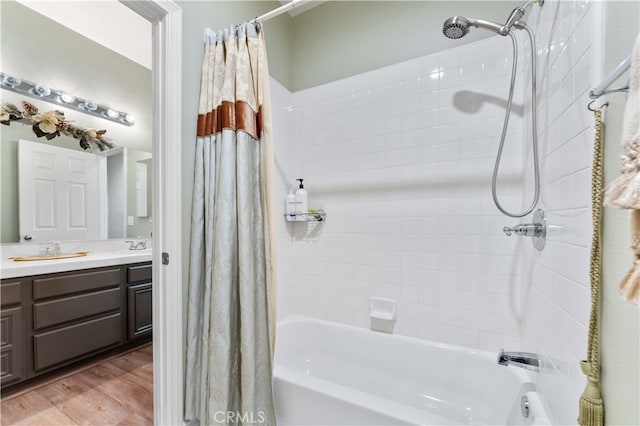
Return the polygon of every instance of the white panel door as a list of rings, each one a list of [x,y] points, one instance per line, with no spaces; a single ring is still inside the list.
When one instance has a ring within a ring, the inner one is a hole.
[[[20,139],[18,152],[19,164],[19,213],[21,241],[33,241],[42,242],[54,240],[94,240],[100,237],[99,219],[98,172],[101,158],[94,154],[58,147],[44,143],[36,143]]]

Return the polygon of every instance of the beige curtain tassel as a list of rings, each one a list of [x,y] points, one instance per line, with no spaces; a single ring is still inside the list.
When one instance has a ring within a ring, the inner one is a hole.
[[[592,364],[587,361],[581,361],[581,367],[582,371],[587,377],[587,384],[579,402],[579,417],[578,421],[580,425],[603,425],[603,403],[599,385],[598,372],[592,370]]]
[[[603,201],[603,133],[600,108],[592,109],[590,104],[589,109],[594,112],[595,120],[595,133],[594,152],[592,172],[592,213],[593,231],[591,248],[590,271],[591,297],[591,309],[590,314],[587,359],[581,362],[581,368],[587,379],[587,384],[579,402],[579,410],[578,423],[582,426],[602,426],[604,422],[604,410],[599,381],[600,368],[599,357],[599,318],[598,314],[600,303],[601,269],[601,247],[600,243],[601,229],[601,217]]]

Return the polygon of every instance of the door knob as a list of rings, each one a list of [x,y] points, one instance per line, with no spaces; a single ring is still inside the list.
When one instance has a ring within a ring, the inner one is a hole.
[[[25,234],[24,236],[24,240],[27,241],[31,241],[33,239],[32,235],[28,234]]]

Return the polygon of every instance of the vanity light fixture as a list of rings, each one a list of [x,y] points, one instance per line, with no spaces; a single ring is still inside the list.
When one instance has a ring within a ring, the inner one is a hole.
[[[108,106],[92,100],[88,100],[74,96],[64,91],[53,89],[18,77],[0,72],[0,87],[20,94],[48,102],[111,121],[128,126],[132,126],[135,122],[133,116],[125,112],[112,109]]]

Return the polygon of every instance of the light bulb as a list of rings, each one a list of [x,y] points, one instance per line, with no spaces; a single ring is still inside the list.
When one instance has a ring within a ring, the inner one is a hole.
[[[128,124],[132,124],[131,125],[135,123],[135,119],[132,115],[128,114],[124,114],[124,116],[122,119],[122,121]]]
[[[111,109],[107,109],[105,113],[105,114],[108,118],[115,119],[119,117],[120,113],[117,111]]]
[[[68,104],[73,102],[75,99],[75,97],[74,96],[67,93],[61,93],[60,96],[60,100],[63,102]]]
[[[2,84],[12,87],[17,87],[21,85],[21,79],[13,76],[7,75],[6,74],[2,80]]]
[[[84,101],[82,104],[82,108],[88,111],[96,111],[98,106],[97,107],[97,103],[93,101]]]
[[[39,85],[35,85],[33,89],[33,92],[38,95],[42,97],[44,97],[49,96],[51,92],[50,88]]]

